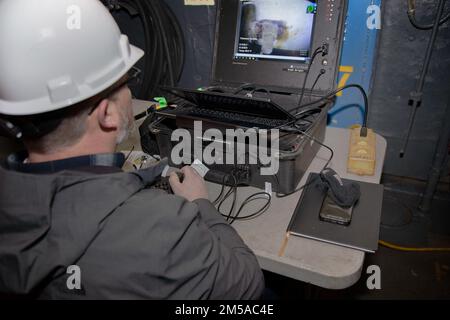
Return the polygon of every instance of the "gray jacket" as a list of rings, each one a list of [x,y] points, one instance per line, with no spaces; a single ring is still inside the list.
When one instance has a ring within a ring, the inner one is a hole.
[[[0,294],[29,295],[36,298],[51,299],[252,299],[260,297],[264,286],[263,276],[255,257],[235,231],[219,214],[208,200],[198,200],[193,203],[160,190],[144,188],[161,173],[161,165],[150,169],[133,173],[116,172],[96,173],[81,171],[63,171],[52,174],[32,174],[19,172],[0,167]],[[81,289],[69,289],[73,273],[68,267],[74,265],[81,271]]]

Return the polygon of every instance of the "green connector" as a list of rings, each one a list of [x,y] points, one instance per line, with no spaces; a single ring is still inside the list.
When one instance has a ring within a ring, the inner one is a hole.
[[[167,101],[165,97],[156,97],[153,99],[159,103],[159,107],[157,107],[158,111],[160,109],[163,109],[167,107],[168,105]]]

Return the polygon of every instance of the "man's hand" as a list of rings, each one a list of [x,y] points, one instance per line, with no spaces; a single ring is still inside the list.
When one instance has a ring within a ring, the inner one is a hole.
[[[186,166],[181,169],[184,175],[183,182],[180,182],[178,175],[173,171],[170,175],[169,182],[174,193],[186,199],[191,202],[198,199],[208,199],[208,193],[205,182],[201,176],[190,166]]]

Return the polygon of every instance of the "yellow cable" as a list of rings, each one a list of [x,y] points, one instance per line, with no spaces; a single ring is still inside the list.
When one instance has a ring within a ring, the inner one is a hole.
[[[404,247],[393,244],[381,240],[380,239],[379,244],[388,248],[401,251],[412,252],[450,252],[450,248],[416,248]]]

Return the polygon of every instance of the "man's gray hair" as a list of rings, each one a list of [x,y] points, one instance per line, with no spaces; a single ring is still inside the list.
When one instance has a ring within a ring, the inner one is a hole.
[[[81,140],[86,131],[87,119],[91,111],[100,103],[102,99],[108,99],[113,101],[117,101],[117,94],[121,87],[119,87],[105,98],[104,93],[109,91],[109,88],[93,97],[69,107],[68,107],[61,121],[55,129],[45,135],[38,137],[25,138],[24,141],[27,148],[40,153],[51,153],[59,151],[72,146]],[[120,83],[121,80],[117,81]]]
[[[32,149],[40,153],[52,153],[74,145],[81,140],[86,131],[87,118],[90,110],[88,106],[81,106],[75,110],[70,110],[57,127],[56,129],[41,137],[37,138],[31,138],[25,139],[25,143],[29,149]]]

